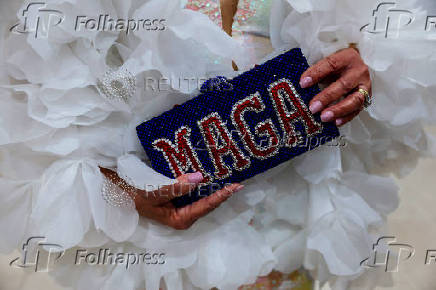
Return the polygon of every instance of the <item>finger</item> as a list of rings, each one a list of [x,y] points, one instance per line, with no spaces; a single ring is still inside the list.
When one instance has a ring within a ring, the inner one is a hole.
[[[177,183],[160,187],[158,189],[150,191],[145,191],[141,192],[141,196],[146,200],[153,205],[162,204],[167,202],[177,197],[190,193],[204,178],[201,172],[195,172],[184,174],[177,178]]]
[[[152,205],[139,195],[135,200],[135,204],[137,211],[139,215],[150,219],[155,220],[165,225],[165,221],[169,218],[167,217],[170,216],[171,210],[170,208],[162,207],[157,207]]]
[[[233,184],[227,186],[222,189],[217,191],[209,196],[201,199],[193,204],[174,210],[167,223],[170,226],[176,229],[183,230],[189,228],[195,221],[211,212],[230,197],[234,193],[242,189],[244,185],[237,184]]]
[[[350,121],[356,117],[361,111],[362,110],[358,110],[353,112],[352,113],[340,118],[337,118],[335,122],[338,127],[342,126]]]
[[[318,83],[325,78],[331,74],[340,71],[344,68],[350,63],[352,58],[359,54],[354,50],[342,50],[323,59],[311,67],[303,73],[300,79],[300,85],[302,88],[306,88]]]
[[[138,214],[149,219],[154,220],[161,224],[169,226],[174,228],[172,221],[171,223],[171,218],[176,210],[174,206],[170,203],[168,203],[163,206],[153,206],[147,203],[142,207],[137,207]]]
[[[333,102],[341,98],[350,92],[358,86],[359,82],[360,72],[356,70],[350,70],[347,72],[336,81],[313,98],[310,103],[309,110],[314,114],[320,111],[327,106]]]
[[[347,116],[355,111],[359,111],[362,110],[365,98],[363,94],[359,92],[354,92],[338,103],[328,108],[322,112],[321,117],[322,122],[329,122],[336,118]]]

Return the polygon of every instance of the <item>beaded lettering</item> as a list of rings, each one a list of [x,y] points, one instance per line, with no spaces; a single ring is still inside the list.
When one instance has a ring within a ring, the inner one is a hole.
[[[271,84],[267,89],[282,131],[284,142],[280,142],[280,136],[276,127],[273,123],[271,117],[257,124],[252,132],[243,116],[249,112],[260,114],[266,109],[258,91],[251,95],[235,103],[230,114],[230,118],[234,127],[239,135],[245,150],[251,155],[246,157],[239,146],[231,137],[229,130],[217,112],[213,112],[197,122],[198,127],[204,139],[209,156],[215,170],[214,176],[210,176],[204,169],[190,141],[191,128],[183,126],[175,132],[175,144],[170,140],[163,138],[153,141],[154,148],[162,152],[175,177],[179,176],[191,169],[202,172],[205,177],[205,183],[215,179],[224,179],[230,176],[233,168],[239,172],[249,168],[251,163],[250,158],[265,160],[278,154],[282,144],[287,147],[293,147],[305,141],[295,127],[295,123],[300,122],[303,126],[308,137],[318,134],[323,130],[322,124],[316,121],[290,81],[286,79],[282,79]],[[231,156],[233,163],[231,167],[224,163],[223,156]],[[268,138],[266,144],[257,144],[255,136]]]

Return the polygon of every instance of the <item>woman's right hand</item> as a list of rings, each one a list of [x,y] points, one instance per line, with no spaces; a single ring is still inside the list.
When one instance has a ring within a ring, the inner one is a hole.
[[[189,228],[195,221],[211,212],[230,197],[234,193],[242,189],[244,185],[238,184],[234,184],[228,185],[208,196],[203,198],[196,202],[181,208],[176,208],[170,201],[176,197],[188,194],[204,179],[200,172],[190,173],[184,174],[177,178],[177,183],[170,185],[163,186],[156,190],[150,191],[140,190],[129,185],[118,176],[116,172],[105,168],[101,168],[102,173],[115,184],[123,184],[122,189],[128,193],[134,201],[137,210],[140,215],[149,218],[178,230],[184,230]]]

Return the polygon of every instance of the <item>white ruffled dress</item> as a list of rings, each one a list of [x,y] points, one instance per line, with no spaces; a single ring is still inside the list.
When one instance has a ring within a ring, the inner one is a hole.
[[[62,284],[78,289],[189,289],[236,289],[275,269],[287,273],[304,267],[321,283],[329,281],[333,289],[370,289],[381,283],[377,271],[362,268],[359,263],[370,255],[372,245],[384,231],[386,218],[398,205],[397,187],[389,174],[403,176],[413,170],[419,157],[436,153],[433,141],[425,132],[423,127],[436,121],[435,75],[436,63],[434,41],[424,28],[414,23],[402,29],[398,37],[387,39],[382,35],[360,32],[362,25],[370,22],[378,1],[332,0],[277,0],[272,3],[270,21],[270,38],[276,53],[286,48],[301,47],[311,63],[352,43],[357,43],[363,58],[373,73],[373,105],[340,130],[346,138],[346,146],[323,146],[246,182],[246,187],[220,207],[185,231],[177,231],[140,217],[134,209],[110,206],[102,196],[103,177],[98,166],[115,168],[134,185],[172,183],[173,181],[156,173],[146,165],[144,152],[136,136],[135,127],[141,122],[193,97],[196,93],[191,88],[171,82],[172,89],[158,91],[146,81],[163,77],[174,80],[181,77],[202,78],[226,71],[230,74],[232,59],[245,70],[253,65],[247,59],[244,45],[228,36],[204,14],[185,9],[180,0],[46,0],[51,7],[64,13],[64,21],[51,29],[48,38],[36,38],[31,34],[15,34],[9,30],[29,2],[11,1],[0,5],[0,233],[0,251],[6,253],[19,248],[30,236],[43,236],[51,243],[62,245],[67,252],[50,273]],[[123,18],[166,18],[166,30],[159,32],[137,31],[127,34],[123,32],[70,30],[76,15],[101,15]],[[127,268],[123,265],[92,266],[87,264],[74,265],[74,253],[78,248],[96,252],[102,247],[121,253],[164,252],[166,260],[162,265],[140,264]],[[136,87],[127,99],[116,99],[96,88],[114,67],[132,77]],[[402,0],[397,3],[403,9],[412,9],[417,19],[425,17],[428,11],[413,1]]]

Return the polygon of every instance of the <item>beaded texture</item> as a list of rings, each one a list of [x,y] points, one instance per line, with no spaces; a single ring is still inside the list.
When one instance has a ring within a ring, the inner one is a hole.
[[[134,96],[136,89],[136,80],[135,76],[125,69],[121,68],[117,69],[113,69],[111,68],[104,74],[102,78],[97,81],[97,88],[100,94],[111,100],[115,101],[128,103],[130,99]]]
[[[109,205],[117,207],[129,208],[133,208],[135,207],[133,199],[123,187],[122,185],[116,184],[107,178],[105,178],[103,183],[102,190],[102,194],[103,198]]]
[[[206,15],[214,22],[219,26],[222,26],[222,21],[220,7],[220,0],[188,0],[185,8],[200,12]],[[244,24],[248,20],[256,14],[256,10],[257,6],[262,5],[263,0],[259,1],[247,0],[240,0],[238,3],[238,8],[236,12],[235,17],[236,22],[234,25],[237,23],[239,26]]]
[[[308,109],[308,103],[320,91],[317,85],[303,90],[299,85],[299,80],[302,74],[309,66],[304,56],[299,48],[295,48],[226,82],[226,90],[219,86],[207,86],[207,90],[191,100],[137,126],[137,134],[155,170],[171,178],[175,178],[183,173],[201,171],[206,177],[205,184],[195,193],[176,198],[173,202],[178,207],[187,205],[212,192],[225,184],[243,181],[317,147],[322,144],[339,136],[338,128],[333,123],[322,123],[319,114],[312,115]],[[218,82],[223,83],[222,76]],[[314,139],[317,144],[311,144]]]

